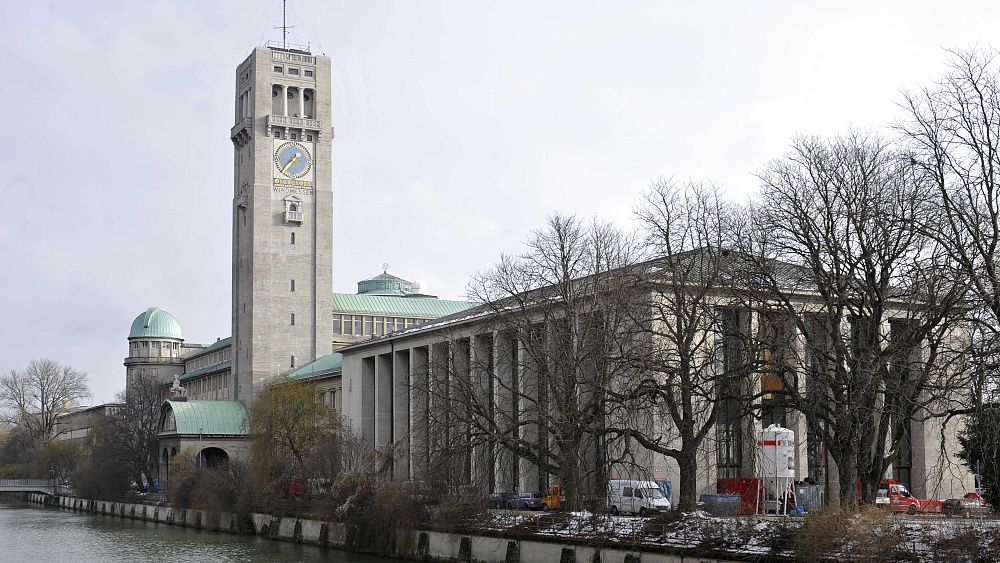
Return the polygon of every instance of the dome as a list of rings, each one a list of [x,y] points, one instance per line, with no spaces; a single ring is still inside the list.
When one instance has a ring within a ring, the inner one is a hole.
[[[179,324],[175,317],[168,312],[157,307],[151,307],[136,317],[131,326],[129,338],[165,338],[183,340],[181,329]]]
[[[403,296],[412,292],[412,282],[387,273],[384,270],[383,273],[362,281],[358,282],[358,294],[389,296]]]

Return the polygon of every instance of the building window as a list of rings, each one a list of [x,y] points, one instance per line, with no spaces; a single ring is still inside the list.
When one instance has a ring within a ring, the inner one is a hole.
[[[158,374],[158,368],[151,368],[150,371],[150,375],[155,378]]]
[[[290,325],[294,326],[295,324],[295,317],[294,313],[291,313],[290,316]]]
[[[132,349],[137,350],[139,346],[138,342],[133,342],[132,345]]]
[[[295,132],[291,132],[290,135],[290,139],[293,140],[297,140],[297,133]]]
[[[290,366],[291,368],[295,368],[296,363],[295,360],[295,356],[293,355],[291,356],[290,357]]]
[[[367,336],[373,334],[372,327],[372,317],[368,316],[364,316],[363,320],[364,322],[363,332],[360,334]]]
[[[353,316],[353,335],[360,336],[362,335],[362,317],[357,315]]]
[[[299,75],[299,69],[297,68],[290,67],[288,70],[288,74],[291,75]]]
[[[305,137],[306,141],[312,141],[313,139],[313,138],[312,134],[306,134]]]
[[[305,69],[307,70],[304,70],[304,76],[309,77],[313,77],[314,75],[314,71],[309,69]]]
[[[149,344],[147,341],[142,341],[142,343],[141,343],[143,348],[147,348]]]
[[[380,336],[383,334],[384,318],[382,317],[374,317],[374,335]]]
[[[333,334],[338,335],[342,334],[342,315],[338,314],[333,314]]]
[[[283,71],[283,67],[281,66],[275,66],[274,65],[273,70],[275,73],[282,73]]]
[[[294,245],[296,241],[296,233],[294,232],[293,231],[290,235],[290,244]]]
[[[293,292],[295,291],[295,280],[293,279],[291,280],[290,281],[290,291]]]

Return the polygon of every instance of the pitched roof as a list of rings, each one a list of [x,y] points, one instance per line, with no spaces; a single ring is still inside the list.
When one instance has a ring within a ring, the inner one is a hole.
[[[214,351],[231,345],[232,337],[227,337],[218,340],[210,345],[197,350],[194,352],[183,357],[184,360],[188,360],[196,358]]]
[[[172,410],[177,434],[186,435],[234,435],[243,436],[248,435],[247,417],[248,412],[245,406],[240,401],[221,401],[205,400],[179,401],[167,400],[160,411]]]
[[[291,379],[301,379],[341,372],[343,358],[340,353],[332,353],[321,357],[312,362],[307,364],[292,372],[287,376]]]
[[[433,298],[405,297],[377,295],[333,293],[333,313],[347,313],[432,319],[448,315],[471,308],[475,303],[463,301],[442,300]]]

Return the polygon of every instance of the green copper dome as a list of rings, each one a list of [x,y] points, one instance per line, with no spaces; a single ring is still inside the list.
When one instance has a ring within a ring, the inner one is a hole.
[[[168,312],[157,307],[152,307],[136,317],[131,326],[129,338],[165,338],[182,340],[183,338],[180,326],[175,317]]]
[[[412,282],[392,275],[385,272],[368,279],[358,282],[358,294],[399,296],[406,295],[412,292]]]

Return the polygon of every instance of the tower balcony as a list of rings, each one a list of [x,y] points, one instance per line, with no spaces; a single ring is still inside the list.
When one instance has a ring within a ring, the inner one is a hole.
[[[285,211],[285,223],[303,223],[303,211]]]
[[[319,132],[321,131],[320,121],[316,119],[300,117],[273,115],[267,115],[267,125],[269,132],[271,127],[287,127]]]
[[[170,365],[183,365],[185,360],[179,357],[165,357],[146,355],[137,356],[124,357],[124,365],[128,366],[140,364],[153,364],[161,366]]]

